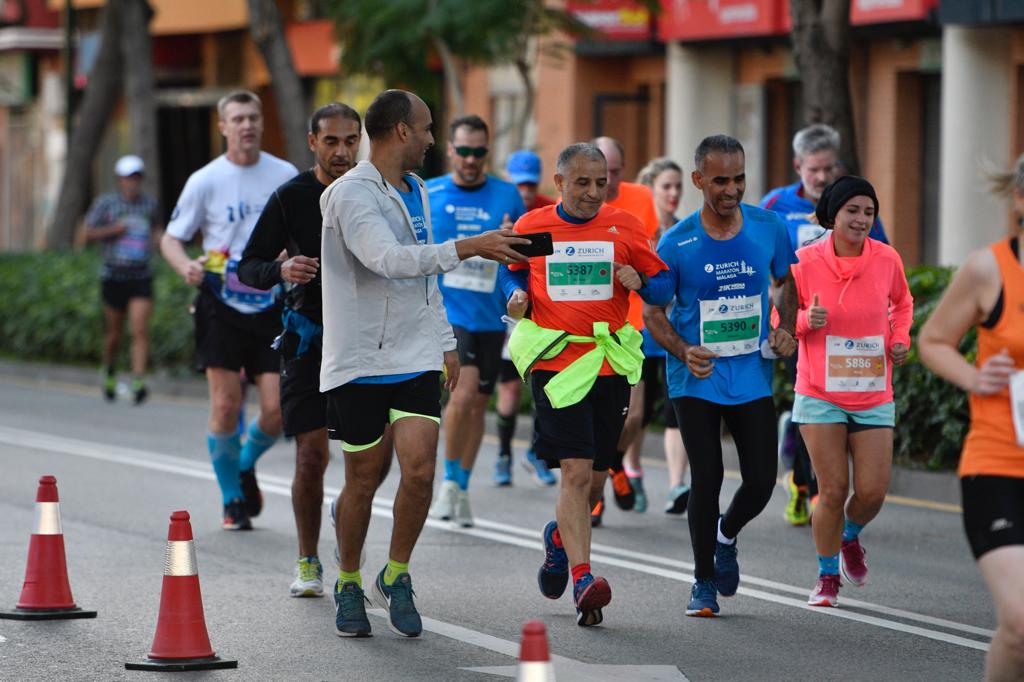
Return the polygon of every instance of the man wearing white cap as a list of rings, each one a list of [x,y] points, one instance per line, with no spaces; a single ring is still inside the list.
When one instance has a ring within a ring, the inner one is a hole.
[[[98,196],[86,216],[86,240],[102,242],[101,288],[105,323],[103,350],[103,393],[108,402],[116,399],[116,376],[115,363],[122,335],[126,313],[130,321],[132,334],[131,351],[132,389],[135,405],[145,401],[147,390],[144,382],[149,350],[149,319],[152,309],[152,271],[150,263],[154,232],[159,231],[156,199],[142,192],[143,160],[136,155],[126,155],[117,160],[114,169],[118,191]]]

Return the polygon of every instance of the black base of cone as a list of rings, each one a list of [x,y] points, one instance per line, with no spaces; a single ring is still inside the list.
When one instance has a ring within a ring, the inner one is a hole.
[[[25,620],[49,620],[95,618],[98,612],[84,610],[78,607],[68,609],[22,609],[16,608],[12,610],[8,610],[0,611],[0,619]]]
[[[209,658],[187,659],[155,659],[149,658],[139,663],[125,663],[125,669],[132,670],[165,671],[169,672],[203,670],[237,668],[238,664],[237,660],[227,660],[214,656]]]

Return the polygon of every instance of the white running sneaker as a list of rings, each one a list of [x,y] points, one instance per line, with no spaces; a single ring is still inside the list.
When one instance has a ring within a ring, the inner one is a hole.
[[[332,528],[336,528],[336,509],[337,499],[331,500],[330,509],[330,517]],[[333,550],[335,566],[340,569],[341,565],[340,550],[336,541]],[[363,568],[366,562],[366,549],[365,543],[360,554],[359,567],[360,571]],[[336,540],[336,533],[333,534]]]
[[[290,587],[290,596],[295,597],[323,597],[323,569],[318,559],[314,558],[301,557],[295,563],[295,578]]]
[[[434,503],[429,512],[430,517],[442,520],[449,521],[453,520],[456,512],[456,503],[459,492],[459,488],[457,482],[446,480],[442,482],[437,494]]]
[[[474,523],[469,501],[469,496],[468,491],[464,491],[458,490],[456,500],[455,513],[452,522],[456,525],[463,528],[468,528],[473,527]]]

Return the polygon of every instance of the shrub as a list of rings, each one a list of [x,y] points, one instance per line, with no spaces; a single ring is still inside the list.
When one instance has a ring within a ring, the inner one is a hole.
[[[90,364],[100,364],[103,323],[99,280],[100,256],[94,248],[81,251],[46,251],[31,253],[0,254],[0,289],[6,293],[0,300],[0,354],[24,360]],[[193,329],[189,306],[195,294],[165,262],[155,258],[154,308],[151,324],[151,363],[153,367],[184,371],[192,364],[194,352]],[[121,366],[126,366],[127,343],[123,343]]]

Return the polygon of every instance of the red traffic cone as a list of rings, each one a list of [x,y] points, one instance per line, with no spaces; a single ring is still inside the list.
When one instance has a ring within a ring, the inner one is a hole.
[[[96,611],[86,611],[76,606],[72,595],[67,573],[65,551],[61,525],[58,493],[55,476],[44,476],[40,478],[36,502],[36,529],[30,539],[29,550],[25,578],[20,598],[14,610],[0,611],[0,619],[32,620],[87,618],[96,618]]]
[[[237,661],[218,658],[211,647],[204,617],[192,532],[188,511],[176,511],[171,514],[157,627],[150,653],[144,662],[124,664],[128,670],[186,671],[237,667]]]
[[[519,664],[517,670],[517,682],[555,682],[555,672],[550,659],[545,624],[537,619],[526,623],[523,627],[520,648]]]

